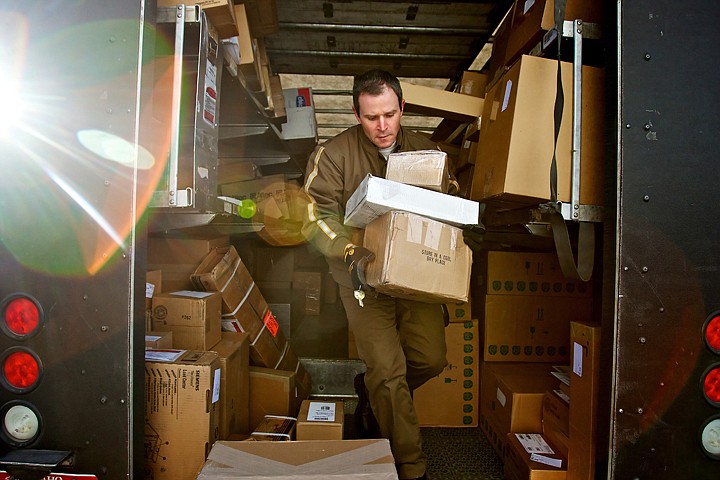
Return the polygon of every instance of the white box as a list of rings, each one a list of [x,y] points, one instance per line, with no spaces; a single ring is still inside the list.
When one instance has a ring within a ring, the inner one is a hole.
[[[363,228],[376,218],[391,210],[400,210],[419,215],[456,226],[477,224],[479,219],[479,203],[474,201],[437,192],[426,189],[389,180],[368,174],[348,200],[346,204],[344,223],[349,226]]]

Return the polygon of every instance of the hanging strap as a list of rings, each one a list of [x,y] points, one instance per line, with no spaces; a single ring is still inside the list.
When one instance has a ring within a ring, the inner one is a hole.
[[[595,237],[594,224],[590,222],[579,222],[577,264],[574,258],[567,225],[561,213],[557,208],[553,208],[549,215],[556,249],[561,269],[566,277],[577,280],[588,281],[591,277],[594,265]],[[564,92],[562,82],[561,60],[560,56],[561,50],[560,46],[562,37],[565,12],[566,0],[555,0],[554,8],[557,39],[557,86],[554,110],[554,145],[550,171],[550,193],[552,205],[557,206],[557,183],[558,179],[557,164],[557,147],[564,106]]]

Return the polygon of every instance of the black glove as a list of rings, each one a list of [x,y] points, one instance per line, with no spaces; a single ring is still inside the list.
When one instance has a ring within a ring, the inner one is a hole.
[[[465,242],[473,252],[480,251],[482,248],[482,244],[484,240],[484,236],[486,231],[485,227],[482,222],[482,217],[485,211],[486,205],[482,202],[479,207],[479,211],[478,224],[472,225],[465,225],[462,227],[463,233],[463,238]]]
[[[365,271],[367,264],[373,260],[376,256],[366,248],[351,244],[345,248],[344,255],[344,262],[348,267],[348,271],[350,275],[354,291],[363,290],[367,290],[365,275]]]

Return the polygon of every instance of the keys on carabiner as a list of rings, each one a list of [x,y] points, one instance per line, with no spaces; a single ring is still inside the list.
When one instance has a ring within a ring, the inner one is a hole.
[[[364,307],[363,299],[365,298],[365,293],[363,290],[359,289],[354,291],[354,298],[358,300],[360,307]]]

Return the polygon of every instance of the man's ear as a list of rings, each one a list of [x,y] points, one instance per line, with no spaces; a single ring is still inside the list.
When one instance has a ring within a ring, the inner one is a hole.
[[[402,114],[404,112],[405,100],[404,98],[401,102],[400,109],[400,113]]]
[[[361,124],[359,115],[354,106],[352,106],[352,110],[356,118],[359,124],[360,122]]]

